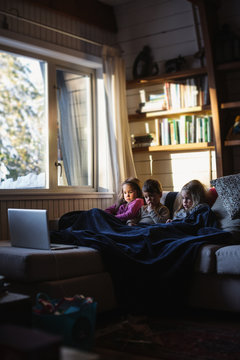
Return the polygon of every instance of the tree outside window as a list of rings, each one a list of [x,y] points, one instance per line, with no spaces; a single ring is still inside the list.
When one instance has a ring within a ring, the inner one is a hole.
[[[47,139],[48,129],[47,122],[45,78],[46,78],[46,63],[41,61],[22,56],[0,51],[0,131],[1,135],[0,142],[0,188],[45,188],[47,185],[46,173],[47,153]]]

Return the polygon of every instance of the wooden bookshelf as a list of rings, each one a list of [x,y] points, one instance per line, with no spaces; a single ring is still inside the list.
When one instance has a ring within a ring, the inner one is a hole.
[[[149,77],[135,80],[131,80],[126,82],[126,89],[133,89],[142,87],[155,85],[166,81],[186,78],[202,75],[206,75],[207,73],[206,67],[201,67],[203,68],[196,68],[183,71],[175,72],[176,73],[163,74],[159,76]]]
[[[207,113],[210,113],[211,109],[209,104],[205,106],[200,106],[188,108],[184,108],[171,110],[163,111],[159,111],[144,113],[134,114],[130,114],[128,117],[129,122],[134,122],[151,120],[149,119],[154,118],[159,118],[163,117],[170,116],[185,114]]]
[[[240,70],[240,61],[236,61],[234,62],[230,62],[218,65],[217,68],[220,71],[231,71]]]
[[[168,145],[151,146],[147,147],[138,147],[132,148],[133,152],[139,152],[146,151],[150,152],[161,151],[169,152],[184,151],[205,150],[214,150],[214,144],[212,143],[206,142],[203,142],[199,143],[190,143],[186,144]]]
[[[240,61],[235,59],[235,55],[232,53],[232,61],[225,61],[224,56],[223,56],[221,65],[217,63],[217,54],[214,45],[215,36],[219,30],[219,22],[221,11],[221,2],[213,1],[189,0],[193,5],[198,7],[201,28],[204,46],[206,58],[206,63],[210,93],[210,99],[212,112],[213,124],[215,139],[216,163],[217,177],[221,177],[233,173],[237,170],[235,165],[237,162],[233,160],[233,154],[227,147],[240,145],[240,140],[222,140],[226,139],[228,132],[234,122],[235,116],[239,114],[240,102],[233,97],[234,92],[230,91],[229,86],[226,86],[227,81],[231,81],[234,72],[239,73],[240,71]]]
[[[191,106],[179,108],[177,104],[184,104],[184,100],[200,103],[208,98],[208,87],[205,89],[207,83],[205,80],[201,82],[197,80],[192,83],[190,80],[194,77],[198,78],[206,75],[206,68],[196,68],[188,70],[164,75],[138,80],[127,81],[127,89],[135,89],[141,86],[144,90],[146,86],[151,85],[163,84],[171,80],[184,80],[185,87],[181,88],[176,88],[169,89],[169,94],[165,94],[165,96],[169,96],[169,101],[171,108],[167,110],[162,110],[150,111],[142,113],[130,114],[128,118],[129,123],[155,121],[155,130],[157,138],[161,134],[160,127],[160,122],[156,123],[156,120],[164,120],[164,129],[166,130],[165,118],[168,118],[169,124],[171,123],[171,119],[180,126],[180,123],[177,118],[184,116],[190,115],[190,117],[195,115],[199,117],[211,116],[211,109],[210,105],[199,106]],[[178,136],[175,132],[175,124],[174,126],[174,130],[171,129],[169,135],[172,143],[171,145],[164,145],[145,147],[134,147],[132,151],[183,151],[207,149],[214,149],[214,145],[212,144],[201,142],[202,143],[173,144],[180,141],[175,138],[179,137],[183,132],[179,130]],[[161,142],[168,144],[168,135],[164,133],[164,141],[161,135],[160,144]],[[194,86],[195,94],[191,92],[191,86]],[[198,98],[194,98],[197,92]],[[192,121],[188,120],[188,125]],[[191,133],[190,137],[194,136]],[[171,140],[174,136],[174,141]],[[196,129],[193,131],[197,131],[197,127]],[[203,85],[204,91],[202,88]]]
[[[227,146],[240,146],[240,139],[238,140],[225,140],[224,145]]]
[[[240,101],[233,101],[235,102],[230,102],[222,103],[221,105],[221,109],[228,109],[239,108],[240,106]]]

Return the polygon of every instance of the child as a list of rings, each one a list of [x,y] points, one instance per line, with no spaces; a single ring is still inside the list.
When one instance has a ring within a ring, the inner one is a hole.
[[[145,199],[146,205],[142,206],[140,212],[139,217],[135,219],[130,220],[126,223],[129,225],[144,224],[150,224],[148,225],[159,223],[165,223],[168,218],[169,218],[170,214],[169,209],[160,202],[162,195],[162,186],[158,180],[149,179],[145,181],[142,189],[143,195]]]
[[[179,201],[179,205],[178,205],[176,210],[174,213],[173,220],[169,219],[168,218],[167,223],[176,220],[182,219],[195,210],[198,209],[203,206],[206,206],[207,202],[207,191],[205,187],[200,181],[196,180],[191,180],[191,181],[184,185],[181,190],[178,196]]]
[[[127,178],[122,184],[122,188],[121,192],[119,196],[119,201],[115,204],[104,210],[108,213],[116,216],[121,221],[125,222],[136,217],[144,203],[141,189],[140,185],[140,181],[136,178]]]

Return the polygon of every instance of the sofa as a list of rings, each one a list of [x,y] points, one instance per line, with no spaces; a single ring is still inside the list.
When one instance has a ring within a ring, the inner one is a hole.
[[[100,254],[97,250],[82,246],[74,249],[51,251],[10,247],[10,241],[2,241],[0,245],[0,274],[5,276],[11,291],[29,294],[33,299],[38,292],[44,292],[53,297],[72,296],[76,294],[80,294],[93,297],[98,304],[98,312],[110,311],[118,307],[111,275],[106,270]],[[240,312],[240,221],[238,212],[233,215],[228,207],[231,196],[222,191],[221,177],[219,182],[213,184],[217,190],[218,196],[212,207],[219,220],[219,227],[229,232],[229,241],[224,244],[209,244],[202,246],[198,253],[195,265],[194,274],[184,297],[188,307]],[[167,205],[172,213],[174,208],[176,193],[164,191],[161,202]],[[240,184],[239,174],[232,187],[234,195]],[[55,230],[59,220],[50,223],[50,228]],[[226,180],[232,181],[231,176],[222,178]],[[233,206],[238,208],[240,201]],[[225,205],[226,196],[228,201]]]

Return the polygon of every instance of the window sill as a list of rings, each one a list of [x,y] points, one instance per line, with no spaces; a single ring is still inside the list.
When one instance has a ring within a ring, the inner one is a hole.
[[[0,190],[0,194],[1,200],[23,200],[27,199],[29,200],[34,199],[38,199],[40,198],[41,200],[48,199],[48,200],[53,199],[82,199],[86,198],[90,199],[99,198],[112,199],[114,193],[110,192],[89,192],[85,191],[67,192],[48,192],[32,190],[33,191],[16,190],[12,189],[12,190],[8,189],[10,190]]]

